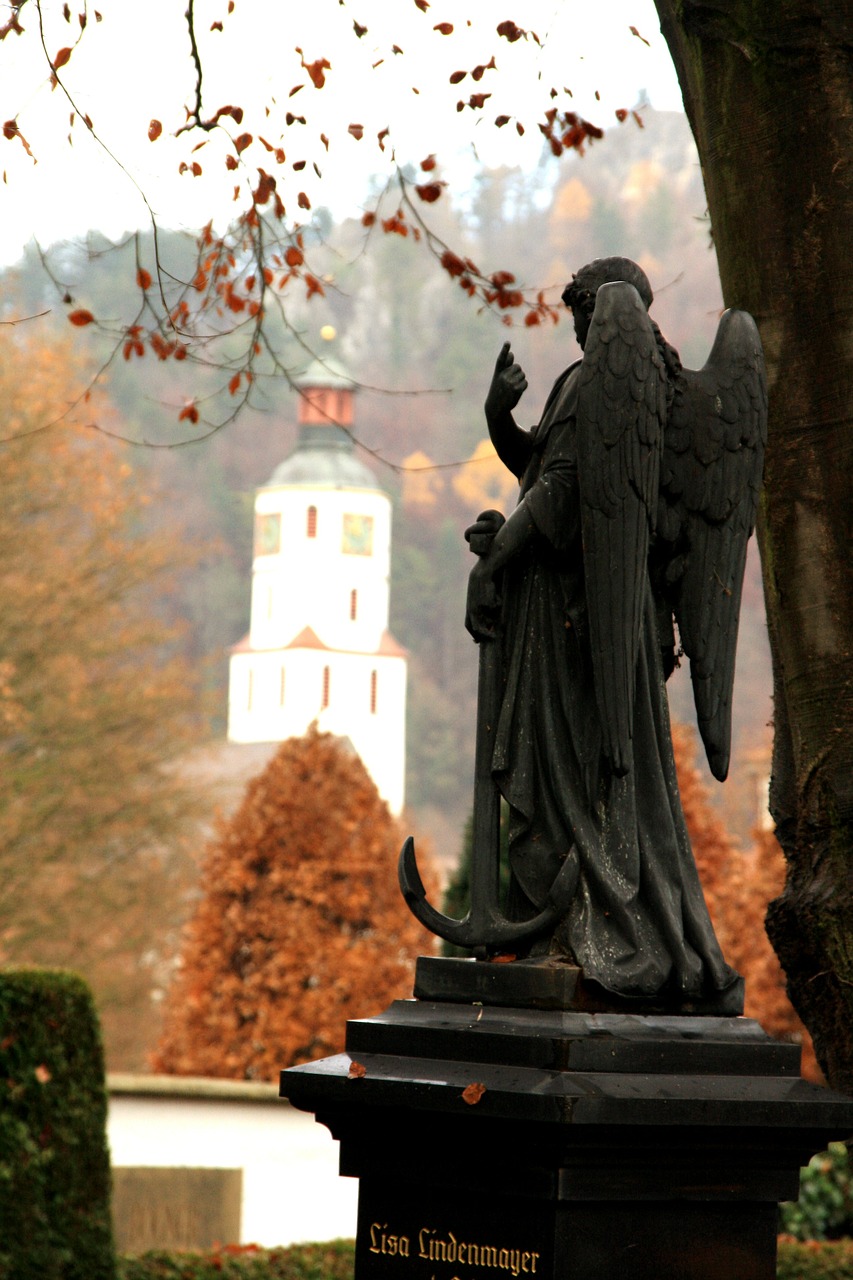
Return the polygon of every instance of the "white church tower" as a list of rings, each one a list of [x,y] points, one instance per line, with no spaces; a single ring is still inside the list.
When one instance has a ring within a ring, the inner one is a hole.
[[[344,428],[353,424],[353,383],[332,359],[314,362],[295,382],[299,390],[299,434],[296,448],[257,492],[250,632],[233,650],[230,662],[228,739],[237,743],[275,742],[305,733],[314,720],[320,729],[350,739],[392,812],[399,815],[404,802],[406,653],[388,632],[391,502],[368,467],[356,457],[352,439]]]

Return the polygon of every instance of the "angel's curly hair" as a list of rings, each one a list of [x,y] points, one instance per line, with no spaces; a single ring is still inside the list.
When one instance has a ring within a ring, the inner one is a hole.
[[[647,310],[651,307],[654,296],[648,279],[644,271],[631,259],[615,256],[596,259],[579,269],[562,293],[562,301],[571,309],[592,310],[597,290],[604,284],[616,282],[626,282],[634,287]],[[655,321],[651,321],[659,351],[667,373],[668,399],[671,403],[675,383],[681,372],[682,366],[678,351],[665,339]]]
[[[637,291],[647,310],[651,307],[654,295],[645,272],[632,260],[622,257],[597,258],[579,269],[563,292],[562,299],[566,306],[573,309],[584,304],[589,298],[593,299],[600,285],[621,281],[631,284]]]

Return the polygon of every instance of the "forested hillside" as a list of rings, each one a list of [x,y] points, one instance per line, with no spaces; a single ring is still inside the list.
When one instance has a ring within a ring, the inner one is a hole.
[[[481,407],[497,351],[508,336],[531,384],[518,412],[520,422],[535,422],[553,379],[578,353],[570,323],[504,326],[501,312],[481,311],[408,236],[368,231],[355,219],[336,226],[326,211],[318,210],[308,239],[324,295],[290,299],[280,338],[286,365],[297,372],[321,346],[320,327],[331,323],[339,334],[334,347],[360,384],[355,430],[379,478],[395,499],[391,630],[410,651],[408,798],[419,827],[433,834],[437,854],[454,855],[470,801],[477,651],[462,627],[468,554],[461,532],[482,507],[513,503],[512,485],[478,448],[486,433]],[[630,120],[580,156],[544,162],[533,176],[509,169],[490,171],[470,192],[429,207],[430,227],[459,253],[470,255],[484,271],[510,270],[521,284],[542,287],[554,303],[571,272],[594,256],[620,252],[642,263],[657,295],[652,314],[688,364],[702,364],[710,348],[721,303],[698,163],[685,117],[648,110],[641,130]],[[151,531],[170,532],[180,513],[182,535],[206,547],[205,560],[160,602],[165,614],[187,621],[185,655],[205,671],[213,737],[224,733],[228,649],[248,628],[252,494],[295,443],[296,397],[283,376],[259,387],[266,411],[250,411],[205,441],[180,448],[155,447],[174,439],[175,407],[183,402],[179,364],[137,359],[132,351],[113,360],[99,378],[116,411],[110,427],[138,444],[126,446],[135,468],[151,472],[163,497],[145,511]],[[85,296],[99,314],[128,324],[124,281],[135,271],[132,242],[121,254],[102,254],[95,236],[88,257],[69,248],[62,258],[62,279],[47,280],[35,251],[4,282],[5,309],[33,315],[64,290]],[[746,587],[736,707],[736,752],[760,747],[769,713],[769,675],[758,564],[753,563]],[[176,232],[161,237],[161,257],[174,262],[189,253],[189,242]],[[689,682],[682,671],[674,676],[672,697],[678,716],[689,717]],[[739,772],[735,767],[731,804],[744,828],[750,821],[749,805],[736,795]],[[102,335],[93,337],[92,361],[105,351]],[[363,252],[365,235],[375,236],[369,255]],[[44,333],[50,321],[32,321]]]

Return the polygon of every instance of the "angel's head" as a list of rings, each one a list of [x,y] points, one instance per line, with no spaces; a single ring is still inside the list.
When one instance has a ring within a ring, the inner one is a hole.
[[[608,257],[596,259],[584,266],[574,275],[562,294],[562,300],[572,311],[576,335],[580,346],[584,348],[595,305],[596,292],[602,284],[623,281],[634,286],[648,311],[652,303],[653,295],[647,276],[637,264],[625,257]]]

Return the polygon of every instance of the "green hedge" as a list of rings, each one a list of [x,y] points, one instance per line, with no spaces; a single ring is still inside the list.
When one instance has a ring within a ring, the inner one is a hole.
[[[777,1280],[853,1280],[853,1240],[847,1239],[826,1242],[810,1241],[800,1241],[790,1237],[781,1237],[779,1241],[777,1272]]]
[[[10,969],[0,971],[0,1259],[0,1280],[116,1280],[110,1209],[110,1172],[106,1136],[106,1099],[103,1056],[98,1023],[89,989],[77,975],[57,971]]]
[[[354,1243],[350,1241],[335,1241],[324,1244],[310,1244],[267,1250],[254,1246],[229,1246],[204,1254],[176,1253],[153,1251],[134,1257],[120,1257],[119,1262],[119,1280],[352,1280],[354,1265]]]
[[[352,1241],[336,1241],[328,1244],[315,1244],[268,1250],[252,1246],[231,1246],[206,1254],[150,1252],[140,1256],[119,1258],[119,1280],[353,1280],[354,1246]],[[853,1280],[853,1240],[826,1242],[801,1242],[789,1237],[781,1237],[779,1243],[777,1280]]]
[[[853,1170],[846,1144],[838,1142],[830,1145],[828,1149],[815,1155],[801,1172],[799,1197],[797,1201],[783,1204],[781,1208],[781,1230],[801,1241],[832,1240],[853,1236]]]
[[[354,1246],[352,1241],[336,1241],[329,1244],[315,1244],[268,1250],[252,1246],[231,1246],[206,1254],[150,1252],[140,1256],[119,1258],[119,1280],[353,1280]],[[853,1280],[853,1240],[826,1242],[802,1242],[783,1236],[779,1242],[777,1280]]]

